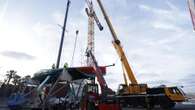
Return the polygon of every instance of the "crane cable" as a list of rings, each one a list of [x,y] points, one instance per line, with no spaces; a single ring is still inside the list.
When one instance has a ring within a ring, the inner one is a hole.
[[[71,61],[70,65],[71,64],[70,66],[72,66],[74,61],[74,57],[77,44],[78,34],[79,34],[79,30],[76,30],[76,35],[74,45],[73,53]]]

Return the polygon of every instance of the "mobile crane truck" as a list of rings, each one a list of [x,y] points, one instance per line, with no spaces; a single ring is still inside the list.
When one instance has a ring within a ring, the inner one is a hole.
[[[121,104],[124,105],[141,106],[145,107],[150,108],[154,107],[156,105],[160,105],[162,109],[163,108],[167,109],[168,108],[172,108],[175,106],[176,102],[181,102],[185,101],[185,96],[182,90],[175,86],[176,87],[168,87],[164,86],[160,87],[161,86],[154,88],[150,88],[146,85],[148,84],[139,84],[137,81],[126,57],[120,41],[117,36],[110,20],[102,4],[101,0],[97,0],[97,2],[105,19],[113,38],[113,40],[112,42],[114,46],[121,61],[124,72],[123,74],[124,76],[125,84],[120,84],[117,93],[117,95],[119,99]],[[128,79],[129,79],[131,83],[129,85],[127,81],[126,75],[127,73]]]

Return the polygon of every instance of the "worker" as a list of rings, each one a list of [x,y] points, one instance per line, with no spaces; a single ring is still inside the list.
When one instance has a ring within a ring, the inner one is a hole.
[[[55,64],[52,64],[52,69],[55,69],[56,68]]]
[[[64,65],[64,69],[67,69],[68,68],[68,64],[67,61]]]
[[[41,102],[42,105],[43,103],[43,90],[38,90],[38,95],[39,99]]]

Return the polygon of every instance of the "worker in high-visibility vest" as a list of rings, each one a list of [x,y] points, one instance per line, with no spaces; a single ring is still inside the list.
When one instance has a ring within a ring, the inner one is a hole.
[[[64,69],[67,69],[68,67],[68,63],[65,63],[64,65]]]

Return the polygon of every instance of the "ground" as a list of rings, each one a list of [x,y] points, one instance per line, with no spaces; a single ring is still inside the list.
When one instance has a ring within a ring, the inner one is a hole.
[[[195,110],[195,104],[191,105],[192,104],[177,104],[179,105],[175,105],[177,106],[173,109],[171,110]],[[125,108],[122,110],[145,110],[147,109],[137,108],[138,109],[133,108]],[[0,107],[0,110],[10,110],[4,107]],[[163,110],[161,109],[158,107],[157,107],[154,109],[151,110]]]
[[[170,110],[195,110],[195,100],[190,101],[192,102],[186,102],[182,104],[176,104],[175,108]],[[145,110],[147,109],[139,108],[135,108],[137,109],[133,108],[123,108],[123,110]],[[0,105],[0,110],[10,110],[8,109],[7,108],[7,107]],[[160,107],[156,107],[153,109],[151,110],[163,110],[159,108]],[[1,101],[2,103],[2,100]]]
[[[177,106],[173,109],[170,110],[195,110],[195,104],[177,104],[179,105],[175,105]],[[122,110],[145,110],[147,109],[137,108],[138,109],[133,108],[125,108]],[[163,110],[159,108],[160,107],[156,107],[153,109],[151,110]]]

